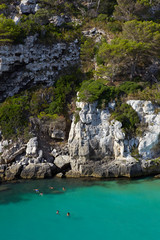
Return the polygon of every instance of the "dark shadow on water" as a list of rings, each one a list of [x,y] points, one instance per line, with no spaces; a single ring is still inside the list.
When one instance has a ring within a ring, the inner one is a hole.
[[[18,203],[22,201],[28,201],[31,199],[26,195],[29,194],[35,194],[43,193],[44,195],[65,194],[68,192],[72,192],[79,188],[101,186],[99,187],[112,188],[114,184],[115,185],[120,185],[122,186],[132,184],[139,184],[144,182],[151,181],[150,182],[159,180],[152,177],[148,178],[134,179],[123,178],[113,179],[95,179],[91,178],[67,179],[53,178],[53,179],[31,180],[19,180],[15,182],[11,183],[12,182],[8,183],[0,184],[0,204]],[[39,193],[36,193],[34,189],[39,189]]]

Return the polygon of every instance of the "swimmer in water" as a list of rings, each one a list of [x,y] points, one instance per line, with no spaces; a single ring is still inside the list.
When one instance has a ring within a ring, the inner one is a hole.
[[[67,212],[67,216],[70,216],[70,214],[71,213]]]
[[[39,193],[39,190],[38,189],[34,189],[35,192],[38,193]]]
[[[63,187],[62,190],[65,191],[67,190]]]
[[[54,189],[54,187],[49,187],[50,189]]]
[[[59,210],[58,211],[57,209],[56,214],[59,214]]]
[[[41,196],[43,196],[43,193],[38,194]]]

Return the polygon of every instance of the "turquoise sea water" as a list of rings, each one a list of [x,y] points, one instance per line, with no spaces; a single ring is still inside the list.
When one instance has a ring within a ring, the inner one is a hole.
[[[156,179],[127,180],[122,179],[110,181],[95,181],[72,179],[54,179],[50,180],[39,180],[0,185],[0,240],[48,240],[52,239],[61,240],[63,239],[68,240],[74,239],[78,240],[87,239],[126,240],[149,240],[160,239],[160,180]],[[39,188],[43,193],[43,197],[35,193],[33,189]],[[69,211],[71,215],[67,218],[66,213]],[[57,210],[61,211],[59,215],[55,214]],[[55,187],[55,190],[49,189],[50,186]],[[62,189],[62,186],[66,188],[65,193]]]

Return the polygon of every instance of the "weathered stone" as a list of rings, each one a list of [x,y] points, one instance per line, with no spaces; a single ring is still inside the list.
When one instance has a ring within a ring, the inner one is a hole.
[[[154,178],[160,178],[160,174],[156,175],[155,174]]]
[[[64,174],[62,173],[58,173],[57,172],[56,177],[63,178],[64,176]]]
[[[116,152],[115,157],[123,157],[124,153],[124,146],[123,142],[125,135],[121,129],[122,125],[120,122],[116,121],[109,122],[110,118],[110,114],[108,108],[101,110],[97,109],[97,104],[80,103],[78,102],[76,107],[81,108],[79,113],[80,119],[79,123],[75,123],[74,119],[73,119],[69,136],[69,141],[68,139],[70,154],[71,158],[83,158],[87,160],[92,159],[102,159],[107,156],[113,156],[115,147],[117,150],[117,154]]]
[[[5,180],[9,181],[19,177],[22,169],[24,167],[19,164],[14,164],[16,165],[12,165],[6,169],[5,174]]]
[[[19,145],[20,144],[16,144],[10,147],[10,148],[5,150],[1,156],[1,158],[6,162],[4,163],[8,163],[13,162],[13,161],[16,157],[24,152],[25,152],[26,147],[25,146],[21,146],[21,144]]]
[[[67,16],[64,15],[60,16],[54,15],[56,16],[52,16],[49,20],[51,24],[52,23],[56,26],[58,27],[65,23],[70,22],[71,22],[71,19]]]
[[[137,112],[140,117],[141,121],[148,125],[147,130],[146,128],[143,134],[139,139],[139,143],[138,148],[139,153],[143,158],[144,159],[151,159],[156,157],[160,152],[159,147],[160,149],[160,113],[156,114],[154,112],[155,107],[153,105],[150,101],[130,100],[126,102],[131,105],[136,112]]]
[[[72,176],[70,175],[76,176],[80,174],[80,176],[109,177],[118,177],[122,176],[129,177],[133,177],[153,174],[160,171],[159,166],[160,164],[156,165],[155,161],[147,161],[144,159],[151,159],[160,155],[160,114],[155,114],[154,111],[155,108],[150,101],[130,100],[126,102],[131,105],[138,114],[142,123],[149,125],[144,131],[142,137],[136,138],[126,139],[122,129],[122,125],[120,122],[113,120],[110,123],[110,117],[109,108],[102,110],[97,109],[96,103],[92,104],[78,102],[77,107],[81,109],[79,113],[80,121],[75,124],[74,117],[73,119],[69,136],[68,143],[69,144],[71,171],[65,175]],[[131,156],[131,152],[133,148],[137,148],[138,153],[143,157],[138,161]],[[112,160],[108,162],[109,157]]]
[[[54,82],[61,71],[69,66],[73,66],[79,62],[79,48],[78,44],[74,42],[69,44],[63,43],[55,43],[51,45],[45,45],[36,43],[37,39],[37,35],[27,37],[24,44],[13,45],[5,46],[0,46],[0,102],[4,100],[7,97],[12,96],[17,93],[22,89],[26,88],[29,86],[34,86],[41,83],[50,86],[54,84]]]
[[[35,178],[36,171],[37,169],[37,165],[33,164],[30,164],[25,167],[23,169],[20,176],[22,177],[20,178],[23,178],[28,179],[26,178],[30,179]]]
[[[21,0],[20,7],[20,13],[25,14],[34,14],[38,9],[36,2],[38,1],[35,0]]]
[[[27,156],[36,157],[38,156],[38,142],[37,137],[33,137],[35,138],[31,138],[27,144],[26,153]]]
[[[57,157],[56,157],[54,161],[54,164],[59,168],[61,168],[65,165],[69,163],[70,163],[70,156],[65,155],[61,155]]]
[[[37,164],[36,165],[32,163],[30,163],[30,164],[23,168],[22,172],[21,173],[21,178],[27,179],[42,178],[47,178],[51,177],[56,173],[57,169],[54,164],[43,163]]]
[[[51,138],[59,140],[64,140],[65,136],[65,132],[59,129],[54,129],[51,134]]]

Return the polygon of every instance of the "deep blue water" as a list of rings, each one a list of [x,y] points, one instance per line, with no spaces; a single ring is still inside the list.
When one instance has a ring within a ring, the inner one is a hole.
[[[70,179],[54,179],[48,180],[23,181],[19,183],[12,183],[0,185],[0,240],[48,240],[52,239],[61,240],[63,239],[68,240],[74,239],[78,240],[87,239],[95,240],[99,239],[112,240],[149,240],[160,239],[160,179],[154,179],[128,180],[123,179],[110,181],[101,181]],[[44,194],[41,196],[32,189],[38,188]],[[66,212],[70,212],[70,217],[66,216]],[[55,214],[58,209],[60,214]],[[61,190],[64,186],[66,191]],[[53,191],[50,187],[54,187]]]

